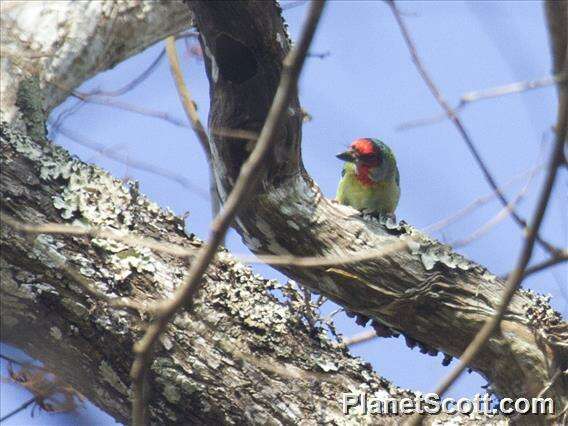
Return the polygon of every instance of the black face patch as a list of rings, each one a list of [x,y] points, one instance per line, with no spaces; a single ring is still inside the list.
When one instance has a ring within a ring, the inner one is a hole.
[[[378,154],[374,153],[369,153],[371,154],[361,154],[357,155],[357,161],[362,164],[369,166],[377,166],[380,162],[380,157]]]

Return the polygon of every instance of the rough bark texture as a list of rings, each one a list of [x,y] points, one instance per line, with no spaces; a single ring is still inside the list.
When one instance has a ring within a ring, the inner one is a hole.
[[[454,356],[459,356],[498,305],[505,284],[480,265],[470,261],[410,226],[361,216],[356,210],[335,204],[326,199],[304,170],[300,157],[301,121],[299,102],[296,98],[290,106],[288,119],[275,142],[261,191],[253,197],[237,221],[237,229],[250,249],[261,254],[316,256],[348,255],[373,248],[379,249],[399,240],[409,241],[409,248],[374,260],[332,267],[279,267],[285,274],[353,311],[375,320],[415,340]],[[200,32],[210,84],[211,104],[209,123],[211,128],[243,129],[259,132],[277,85],[283,59],[289,48],[288,36],[277,6],[264,3],[197,2],[189,2]],[[528,291],[519,291],[512,301],[498,332],[487,344],[471,366],[485,376],[499,395],[512,397],[535,396],[546,386],[557,370],[568,368],[568,324],[548,306],[546,300]],[[229,193],[250,148],[244,140],[213,135],[211,150],[220,195]],[[549,394],[555,397],[558,408],[568,404],[568,377],[556,382]]]
[[[21,24],[3,26],[2,40],[15,54],[2,57],[2,118],[11,122],[0,127],[2,211],[28,223],[61,222],[101,226],[197,248],[202,242],[184,232],[182,221],[96,167],[86,165],[44,140],[45,116],[75,86],[151,43],[182,28],[190,15],[181,4],[107,2],[83,3],[45,2],[42,14],[33,3],[3,6],[3,18]],[[395,423],[400,419],[341,415],[339,403],[341,391],[366,390],[398,397],[406,394],[379,377],[304,320],[298,293],[287,289],[288,298],[282,303],[268,292],[277,284],[262,279],[223,252],[204,278],[204,289],[191,314],[181,313],[163,337],[152,367],[150,412],[154,423],[185,423],[330,424]],[[183,261],[139,247],[135,248],[100,238],[23,235],[2,224],[1,242],[1,339],[19,347],[40,360],[117,420],[127,423],[130,411],[128,374],[132,359],[132,344],[141,336],[146,318],[107,305],[87,295],[86,291],[56,265],[61,261],[74,268],[96,288],[110,295],[126,295],[143,304],[170,295],[187,270]],[[425,239],[412,251],[371,262],[339,268],[361,278],[347,280],[325,268],[285,268],[285,272],[355,311],[365,313],[448,353],[458,353],[495,304],[501,283],[482,268]],[[302,169],[300,157],[300,111],[296,100],[275,149],[262,193],[254,201],[258,210],[249,209],[239,220],[239,228],[252,248],[268,253],[326,254],[356,251],[363,247],[377,247],[416,231],[407,226],[388,228],[349,209],[328,203]],[[259,130],[278,82],[281,59],[290,46],[278,10],[269,2],[238,4],[232,1],[221,7],[216,3],[193,4],[203,33],[212,93],[212,125]],[[549,377],[542,365],[548,360],[551,370],[566,359],[559,346],[566,343],[566,327],[539,297],[523,293],[516,298],[502,330],[492,341],[476,366],[510,395],[509,385],[525,386],[530,378],[538,387]],[[248,151],[245,142],[215,139],[213,149],[219,188],[228,192]],[[554,387],[554,395],[566,395],[564,381]],[[52,53],[53,57],[38,59],[32,52]],[[477,421],[453,416],[452,421]],[[64,89],[46,82],[60,82]]]
[[[163,210],[130,187],[93,166],[86,165],[45,140],[45,116],[74,86],[156,41],[189,25],[189,10],[180,4],[104,2],[93,4],[55,2],[41,3],[3,5],[3,48],[12,53],[2,58],[2,117],[11,123],[1,123],[1,181],[2,211],[28,223],[61,222],[101,226],[197,248],[202,242],[184,232],[184,221]],[[204,289],[192,312],[180,314],[163,337],[152,367],[150,412],[154,423],[243,424],[279,424],[328,422],[335,424],[367,422],[395,423],[397,417],[373,419],[359,415],[345,416],[340,413],[340,393],[351,390],[376,392],[384,397],[410,395],[375,375],[368,365],[352,357],[339,345],[328,339],[321,326],[311,327],[303,316],[303,296],[291,288],[284,288],[285,302],[278,301],[270,292],[277,284],[258,277],[223,251],[204,279]],[[171,296],[187,269],[185,261],[103,239],[21,234],[3,224],[1,238],[1,339],[26,351],[119,421],[127,423],[130,416],[129,379],[133,343],[141,336],[146,318],[121,310],[116,310],[90,296],[83,288],[56,265],[62,262],[78,271],[91,285],[109,295],[125,295],[141,303]],[[50,51],[56,45],[58,50],[52,58],[39,58],[33,53]],[[121,24],[110,30],[108,15],[114,16]]]
[[[69,95],[72,90],[92,76],[110,68],[168,35],[174,34],[189,26],[191,18],[188,8],[180,1],[136,1],[108,0],[89,2],[48,1],[14,2],[3,2],[1,18],[2,33],[1,88],[1,106],[2,120],[13,121],[18,109],[16,100],[21,82],[31,76],[35,76],[42,91],[41,99],[35,102],[38,112],[51,110]]]
[[[398,417],[364,416],[354,411],[348,417],[341,413],[341,392],[371,392],[384,398],[414,396],[411,391],[399,389],[375,374],[369,365],[353,357],[340,345],[330,340],[320,323],[313,328],[305,316],[303,294],[294,288],[284,287],[285,301],[279,301],[269,290],[279,287],[276,282],[264,280],[223,251],[204,279],[204,287],[190,312],[181,313],[163,336],[151,369],[150,413],[153,423],[164,424],[366,424],[397,424]],[[91,401],[119,421],[127,423],[130,417],[129,372],[132,361],[132,346],[142,335],[146,318],[109,307],[107,303],[90,297],[84,288],[57,267],[60,262],[76,270],[95,288],[111,296],[126,296],[143,305],[171,295],[188,269],[184,261],[143,248],[134,248],[109,240],[45,235],[27,236],[3,225],[0,240],[2,255],[0,261],[2,340],[21,348],[68,382]],[[94,166],[84,164],[53,144],[37,143],[4,122],[0,128],[1,146],[2,213],[11,215],[26,223],[62,222],[106,227],[187,247],[201,247],[202,241],[185,233],[183,220],[160,208],[135,190]],[[473,424],[481,418],[453,416],[464,424]],[[430,417],[427,422],[447,420],[447,416]],[[495,423],[503,423],[504,419],[494,418]],[[308,313],[317,320],[316,312]]]

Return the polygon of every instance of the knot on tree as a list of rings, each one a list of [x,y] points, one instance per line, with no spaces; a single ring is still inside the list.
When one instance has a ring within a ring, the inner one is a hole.
[[[251,49],[238,40],[225,33],[221,33],[215,40],[215,57],[219,71],[223,78],[234,83],[242,84],[256,75],[258,67],[258,63]]]

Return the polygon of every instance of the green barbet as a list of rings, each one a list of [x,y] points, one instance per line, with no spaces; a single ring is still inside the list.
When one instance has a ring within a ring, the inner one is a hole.
[[[400,197],[399,173],[394,154],[390,148],[380,140],[371,138],[362,138],[354,141],[346,151],[336,156],[345,162],[338,188],[336,198],[339,203],[350,206],[364,213],[393,216]]]

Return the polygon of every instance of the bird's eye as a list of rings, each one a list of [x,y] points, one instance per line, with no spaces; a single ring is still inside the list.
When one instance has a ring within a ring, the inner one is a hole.
[[[360,154],[357,156],[357,160],[361,163],[372,166],[377,165],[379,162],[379,156],[375,153],[363,153],[365,154]]]

